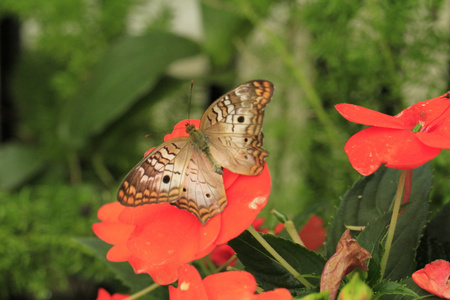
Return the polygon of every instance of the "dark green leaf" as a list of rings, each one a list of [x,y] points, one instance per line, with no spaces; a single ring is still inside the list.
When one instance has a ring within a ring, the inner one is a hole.
[[[362,247],[367,250],[372,254],[372,258],[368,262],[369,271],[367,280],[371,286],[373,285],[381,279],[380,263],[383,252],[381,242],[386,233],[389,222],[391,217],[391,212],[382,217],[368,224],[368,226],[360,233],[356,239],[360,245]]]
[[[143,94],[151,89],[170,64],[179,59],[197,54],[199,50],[196,43],[169,33],[153,32],[144,36],[134,37],[128,36],[123,38],[106,53],[97,66],[86,83],[82,85],[77,94],[61,116],[60,136],[67,144],[77,147],[82,146],[90,135],[98,134],[110,123],[126,112]]]
[[[108,244],[97,238],[77,238],[76,240],[90,248],[98,257],[100,257],[111,270],[122,282],[128,286],[135,292],[143,289],[147,287],[153,283],[151,277],[147,274],[135,274],[131,266],[128,262],[111,262],[106,259],[106,255],[111,246],[112,245]]]
[[[391,209],[401,170],[397,170],[381,167],[376,173],[358,180],[351,189],[346,192],[337,210],[336,215],[329,229],[326,247],[327,256],[331,256],[335,251],[336,244],[345,229],[345,225],[365,226],[385,216]],[[410,275],[414,270],[415,249],[418,245],[418,240],[425,224],[428,211],[428,196],[431,188],[432,174],[430,166],[427,164],[413,170],[413,178],[411,196],[410,200],[398,222],[388,263],[384,277],[393,280],[398,280]],[[381,233],[382,222],[377,225],[377,238],[381,244]],[[372,237],[369,246],[373,252],[376,248],[376,242]]]
[[[411,277],[409,277],[405,279],[398,282],[403,285],[410,290],[419,296],[427,296],[423,298],[432,300],[437,299],[442,299],[442,298],[432,295],[428,292],[419,287],[413,280]],[[416,297],[404,297],[402,298],[398,296],[391,298],[385,297],[382,299],[417,299],[417,295]]]
[[[345,225],[364,226],[373,221],[379,218],[388,212],[394,197],[400,172],[399,170],[389,169],[381,166],[378,171],[371,175],[358,180],[345,194],[342,199],[332,223],[329,229],[327,239],[326,248],[327,258],[334,254],[336,246],[342,234],[346,229]]]
[[[392,246],[389,257],[385,273],[385,278],[392,280],[399,280],[411,275],[416,269],[415,260],[416,254],[416,250],[419,246],[420,238],[427,220],[429,203],[428,199],[432,183],[432,171],[429,163],[413,170],[413,180],[410,200],[399,219],[397,225]]]
[[[385,295],[398,295],[407,296],[418,297],[418,295],[413,291],[408,288],[403,284],[402,284],[395,282],[390,282],[386,281],[376,285],[373,287],[373,291],[375,292],[378,297]]]
[[[427,226],[419,248],[418,249],[417,259],[418,263],[417,269],[423,268],[426,264],[438,259],[442,259],[450,261],[450,203],[447,203],[438,214],[437,213]]]
[[[41,170],[44,166],[45,162],[39,156],[36,150],[34,149],[19,145],[11,144],[6,144],[0,148],[0,189],[10,189],[18,186]]]
[[[294,294],[299,294],[304,286],[271,256],[257,241],[247,230],[239,236],[228,243],[236,252],[240,260],[244,265],[246,270],[253,274],[258,282],[265,290],[269,290],[277,288],[287,288]],[[286,239],[269,234],[263,234],[264,239],[295,269],[311,283],[315,286],[319,285],[321,274],[326,261],[320,255]]]

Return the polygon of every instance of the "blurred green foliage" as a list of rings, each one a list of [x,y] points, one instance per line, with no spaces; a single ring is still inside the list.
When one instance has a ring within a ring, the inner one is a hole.
[[[0,146],[1,233],[6,242],[0,249],[0,280],[2,298],[27,296],[32,299],[50,299],[49,294],[73,293],[74,281],[89,281],[94,285],[110,281],[111,274],[71,238],[77,236],[92,236],[91,224],[96,222],[95,212],[103,203],[114,201],[118,183],[149,147],[159,144],[175,123],[188,117],[189,82],[195,80],[190,116],[198,119],[210,100],[208,86],[216,85],[224,92],[245,81],[258,78],[270,80],[275,84],[275,94],[266,111],[264,130],[266,148],[270,154],[268,161],[272,177],[272,194],[264,215],[273,207],[294,218],[306,211],[318,213],[330,221],[340,197],[359,175],[349,165],[343,149],[346,139],[362,127],[346,121],[335,112],[333,105],[342,102],[353,103],[393,115],[412,103],[441,95],[449,89],[449,42],[448,17],[444,13],[450,2],[444,0],[397,2],[387,1],[307,1],[195,1],[183,3],[136,0],[82,1],[76,0],[21,1],[1,0],[0,17],[15,17],[21,23],[22,49],[14,71],[12,89],[18,115],[14,139]],[[450,193],[449,184],[437,183],[431,205],[448,201]],[[444,178],[448,173],[448,154],[441,154],[433,164]],[[149,133],[154,133],[149,139],[142,138]]]
[[[0,196],[2,200],[0,214],[1,225],[0,234],[2,241],[0,245],[0,281],[3,287],[0,292],[0,299],[10,299],[16,297],[29,297],[33,299],[44,299],[60,295],[69,299],[79,299],[91,296],[96,293],[96,285],[92,283],[121,286],[106,267],[80,244],[75,240],[75,236],[83,236],[90,235],[91,226],[96,220],[96,209],[102,201],[101,193],[89,185],[68,186],[49,184],[45,185],[33,186],[26,186],[15,192],[1,192]]]

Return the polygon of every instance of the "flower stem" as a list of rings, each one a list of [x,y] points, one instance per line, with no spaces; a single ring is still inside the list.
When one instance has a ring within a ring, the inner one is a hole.
[[[151,292],[157,288],[161,286],[153,282],[153,284],[146,288],[124,299],[125,300],[131,300],[136,299],[145,295],[146,294]]]
[[[223,269],[225,268],[236,259],[237,255],[235,254],[233,254],[226,262],[219,267],[214,270],[214,273],[218,273],[219,272]]]
[[[301,245],[301,246],[305,247],[305,246],[298,233],[294,225],[293,221],[289,220],[285,222],[285,228],[287,232],[293,241],[294,242]]]
[[[398,185],[394,200],[394,205],[392,214],[385,245],[385,251],[382,257],[381,262],[381,276],[383,279],[386,268],[389,256],[389,255],[393,240],[396,226],[400,207],[402,201],[402,197],[404,189],[407,170],[402,170],[400,176]]]
[[[313,285],[299,274],[284,258],[280,256],[272,246],[256,231],[252,225],[247,229],[258,242],[277,260],[286,270],[290,273],[301,283],[307,288],[311,288]]]

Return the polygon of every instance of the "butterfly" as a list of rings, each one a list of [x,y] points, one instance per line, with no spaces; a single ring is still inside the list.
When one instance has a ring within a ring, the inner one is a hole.
[[[272,82],[262,80],[255,80],[244,83],[222,96],[209,106],[201,118],[199,129],[191,124],[186,124],[186,131],[190,137],[178,137],[165,142],[153,150],[136,165],[125,177],[118,191],[117,199],[124,206],[137,206],[147,204],[168,202],[195,215],[203,225],[211,218],[224,210],[227,202],[222,176],[224,168],[236,173],[244,175],[257,175],[262,171],[268,152],[262,148],[263,142],[262,126],[265,106],[270,102],[274,89]]]

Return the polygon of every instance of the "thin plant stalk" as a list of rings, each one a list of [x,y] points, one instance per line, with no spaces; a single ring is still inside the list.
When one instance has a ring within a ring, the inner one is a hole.
[[[307,288],[310,288],[314,286],[308,281],[289,264],[274,248],[256,231],[252,225],[247,229],[253,236],[271,255],[290,273],[302,284]]]
[[[295,227],[293,221],[289,220],[284,223],[285,227],[285,229],[293,241],[294,242],[304,247],[305,247],[305,245],[301,239],[300,236]]]
[[[145,295],[146,294],[151,292],[161,286],[158,284],[154,283],[148,287],[124,299],[125,300],[131,300],[136,299]]]
[[[394,205],[392,214],[385,245],[385,251],[382,257],[380,265],[382,278],[385,272],[392,244],[397,223],[401,202],[402,204],[403,193],[405,185],[405,181],[407,173],[407,170],[402,170],[400,176],[398,185],[394,200]]]

